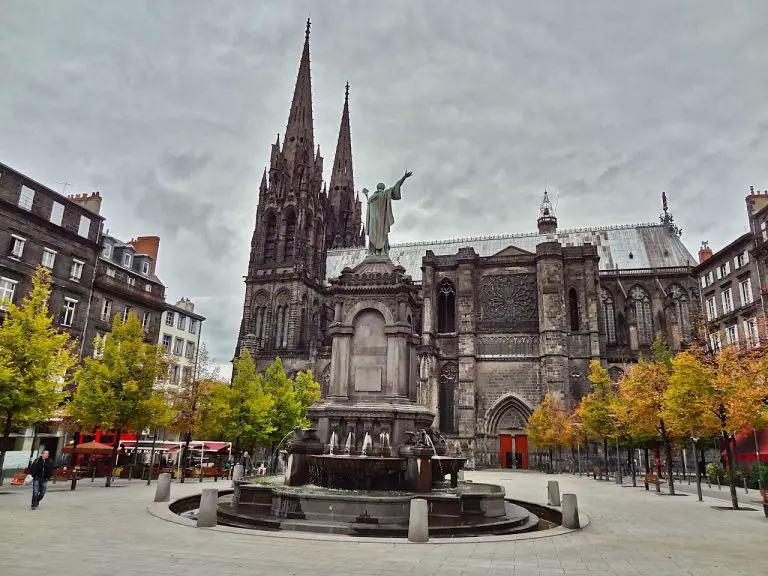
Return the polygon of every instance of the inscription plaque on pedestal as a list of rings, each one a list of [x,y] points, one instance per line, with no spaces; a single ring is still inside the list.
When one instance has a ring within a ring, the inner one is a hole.
[[[355,371],[355,391],[362,392],[382,392],[382,372],[381,367],[370,367],[358,366]]]

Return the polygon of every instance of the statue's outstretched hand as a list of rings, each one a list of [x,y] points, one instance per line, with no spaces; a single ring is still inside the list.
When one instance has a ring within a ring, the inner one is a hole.
[[[369,195],[369,191],[365,188],[363,188],[362,191],[363,194],[366,198],[367,199]]]
[[[412,176],[413,174],[413,172],[411,171],[406,171],[404,175],[404,179],[406,179]]]

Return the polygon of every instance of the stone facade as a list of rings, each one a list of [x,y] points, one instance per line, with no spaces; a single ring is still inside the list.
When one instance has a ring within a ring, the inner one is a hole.
[[[434,425],[442,431],[453,454],[467,456],[467,466],[510,464],[510,452],[525,452],[524,428],[528,418],[547,392],[555,393],[567,407],[574,407],[589,390],[588,367],[591,360],[600,360],[615,378],[650,350],[651,341],[660,334],[673,351],[683,348],[691,338],[699,308],[698,284],[692,273],[695,260],[680,241],[680,233],[665,206],[660,223],[559,231],[557,218],[545,191],[535,233],[396,245],[390,248],[390,260],[412,278],[419,295],[408,307],[408,318],[419,341],[415,349],[407,395],[437,414]],[[289,371],[313,369],[325,397],[339,396],[339,382],[347,382],[354,370],[342,376],[330,374],[329,326],[345,331],[353,347],[358,327],[354,318],[340,319],[333,288],[338,278],[357,270],[368,253],[352,232],[359,225],[358,208],[354,201],[347,97],[345,103],[330,192],[322,188],[322,158],[314,152],[307,36],[283,148],[274,144],[269,175],[262,178],[237,353],[245,347],[265,364],[279,354]],[[344,206],[354,225],[343,234],[338,233],[337,205]],[[298,148],[288,146],[291,136],[298,137]],[[509,437],[516,448],[503,448]],[[343,350],[334,343],[334,355]]]
[[[165,286],[154,273],[154,261],[149,255],[138,253],[130,243],[125,243],[109,235],[103,235],[103,248],[99,256],[95,275],[93,281],[93,292],[84,344],[84,356],[94,355],[95,351],[94,343],[96,338],[103,338],[111,329],[113,320],[116,314],[124,321],[132,314],[140,321],[144,330],[146,343],[157,344],[160,331],[161,316],[165,308]]]
[[[0,298],[9,297],[17,306],[32,288],[32,277],[37,266],[44,265],[50,269],[53,281],[53,287],[49,307],[54,316],[54,324],[67,330],[78,341],[77,352],[81,355],[83,350],[94,269],[98,257],[103,219],[98,213],[100,198],[98,192],[87,197],[90,209],[79,205],[76,200],[82,197],[65,197],[5,165],[0,163]]]

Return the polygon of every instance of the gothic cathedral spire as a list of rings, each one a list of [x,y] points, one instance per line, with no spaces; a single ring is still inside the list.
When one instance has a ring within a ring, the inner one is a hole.
[[[332,214],[332,222],[329,227],[327,238],[327,247],[353,247],[361,245],[359,237],[361,210],[360,202],[355,196],[349,110],[349,82],[345,87],[345,97],[331,177],[329,193],[329,203]]]
[[[314,141],[310,63],[309,39],[311,22],[308,18],[306,28],[305,39],[294,91],[292,103],[286,128],[283,152],[288,170],[292,170],[297,161],[309,162],[314,152]],[[310,151],[306,158],[306,150]]]

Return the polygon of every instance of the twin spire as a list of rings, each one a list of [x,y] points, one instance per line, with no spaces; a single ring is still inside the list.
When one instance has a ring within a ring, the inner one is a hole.
[[[297,166],[314,166],[316,176],[322,179],[322,159],[318,148],[315,153],[309,41],[311,22],[308,18],[305,33],[305,39],[283,143],[281,151],[279,135],[272,149],[271,166],[279,166],[290,175],[294,174]],[[349,82],[345,87],[345,96],[335,155],[330,180],[328,195],[328,203],[331,210],[327,225],[327,245],[332,246],[353,246],[362,245],[360,233],[362,208],[360,202],[355,198],[349,111]],[[261,189],[267,192],[266,177],[263,175]]]

